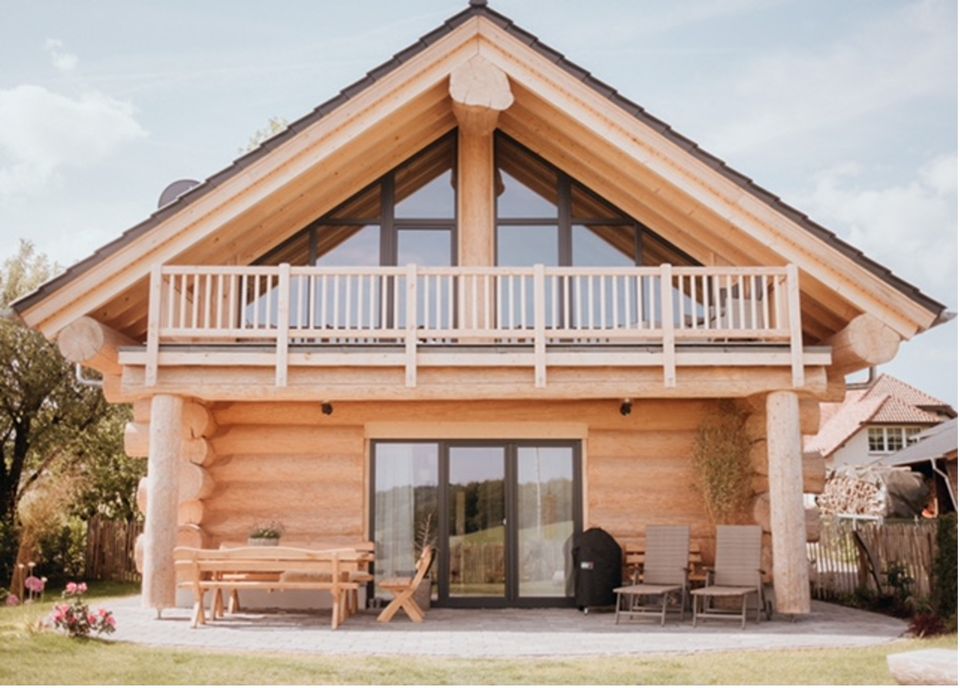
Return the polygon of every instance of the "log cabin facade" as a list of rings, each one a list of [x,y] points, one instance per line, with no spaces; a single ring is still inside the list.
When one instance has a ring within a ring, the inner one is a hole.
[[[14,305],[23,321],[56,341],[67,358],[101,372],[108,401],[133,404],[135,418],[124,435],[128,454],[147,457],[143,602],[158,609],[176,605],[172,548],[243,542],[255,521],[282,521],[286,540],[303,544],[376,540],[378,576],[411,569],[418,541],[437,543],[436,593],[441,604],[545,604],[570,596],[569,537],[585,527],[602,526],[625,544],[641,541],[647,523],[687,523],[708,561],[714,533],[694,484],[692,457],[697,427],[727,399],[747,411],[757,518],[765,527],[770,571],[781,613],[809,612],[804,494],[822,486],[822,465],[802,461],[801,435],[818,432],[818,401],[843,399],[845,374],[891,360],[901,343],[941,321],[944,308],[669,128],[493,10],[476,0],[468,8],[263,145],[162,207],[148,219]]]

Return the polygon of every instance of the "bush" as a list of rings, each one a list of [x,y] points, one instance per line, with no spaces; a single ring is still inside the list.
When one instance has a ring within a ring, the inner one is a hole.
[[[84,522],[77,518],[69,518],[57,526],[43,533],[38,542],[38,554],[39,568],[48,578],[52,585],[60,585],[69,580],[84,576],[85,565],[86,529]]]
[[[955,631],[957,627],[957,599],[958,593],[957,578],[958,574],[957,559],[957,513],[940,516],[937,534],[937,554],[933,564],[932,579],[933,597],[932,602],[933,610],[944,622],[948,630]]]
[[[706,417],[698,431],[693,460],[697,480],[696,485],[703,496],[712,523],[733,523],[743,520],[751,495],[751,477],[752,471],[749,460],[749,441],[744,430],[746,416],[738,410],[732,402],[726,401],[720,405],[719,411]]]

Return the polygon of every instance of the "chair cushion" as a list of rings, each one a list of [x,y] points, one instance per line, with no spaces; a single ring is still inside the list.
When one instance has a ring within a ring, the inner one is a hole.
[[[692,590],[691,594],[696,595],[719,596],[740,596],[751,593],[757,592],[757,587],[719,586],[714,585]]]
[[[635,584],[614,589],[614,592],[626,594],[657,595],[681,590],[683,586],[666,584],[661,585],[657,584]]]

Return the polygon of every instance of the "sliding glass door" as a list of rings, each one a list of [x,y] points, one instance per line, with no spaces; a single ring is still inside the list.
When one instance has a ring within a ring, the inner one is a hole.
[[[451,606],[539,606],[568,604],[572,596],[572,537],[581,530],[580,442],[528,441],[467,441],[407,442],[377,441],[373,445],[372,531],[377,547],[377,578],[404,575],[413,569],[417,548],[428,542],[437,547],[437,559],[430,576],[435,581],[434,598],[438,603]]]

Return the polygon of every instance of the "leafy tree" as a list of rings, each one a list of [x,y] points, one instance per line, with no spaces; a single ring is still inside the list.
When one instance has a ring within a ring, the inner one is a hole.
[[[122,428],[130,408],[108,406],[98,388],[82,385],[76,380],[72,365],[62,357],[54,344],[15,320],[10,307],[11,303],[49,278],[56,268],[28,242],[22,240],[17,254],[5,261],[0,272],[0,307],[6,317],[0,318],[0,533],[6,542],[0,544],[0,577],[7,579],[15,562],[21,531],[17,508],[26,495],[46,482],[56,482],[58,476],[71,475],[76,486],[63,500],[65,513],[72,510],[88,515],[93,511],[107,510],[108,515],[130,515],[136,479],[122,452]],[[74,495],[82,496],[78,504],[73,503]]]
[[[281,117],[270,117],[266,127],[256,130],[250,137],[247,145],[239,149],[239,153],[244,154],[248,153],[256,149],[268,140],[287,129],[289,124],[287,120]]]

